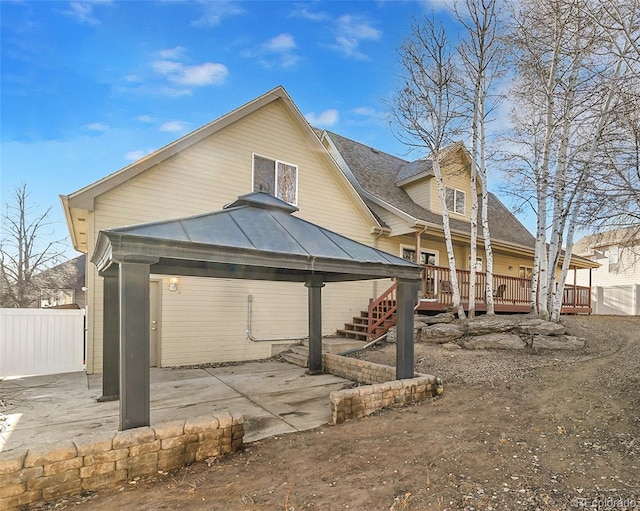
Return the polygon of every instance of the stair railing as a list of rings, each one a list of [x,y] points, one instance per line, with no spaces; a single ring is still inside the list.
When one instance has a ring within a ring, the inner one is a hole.
[[[397,283],[394,283],[391,287],[376,299],[370,301],[368,309],[368,315],[367,336],[369,340],[372,340],[377,328],[384,325],[385,321],[390,320],[397,311],[397,302],[396,297]]]

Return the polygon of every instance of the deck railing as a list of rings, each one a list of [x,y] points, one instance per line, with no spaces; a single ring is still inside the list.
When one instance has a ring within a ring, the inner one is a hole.
[[[424,265],[422,269],[421,295],[423,299],[432,301],[448,306],[453,305],[453,296],[450,278],[450,270],[446,267]],[[527,306],[530,302],[531,279],[493,274],[493,298],[494,304],[499,304],[521,306]],[[566,285],[564,290],[563,297],[563,307],[582,308],[587,308],[591,306],[591,289],[587,286]],[[456,270],[462,302],[467,302],[469,298],[470,277],[471,272],[467,270]],[[486,272],[476,272],[476,303],[486,303]]]

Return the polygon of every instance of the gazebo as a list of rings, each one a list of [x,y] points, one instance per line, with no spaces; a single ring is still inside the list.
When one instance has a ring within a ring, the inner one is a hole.
[[[322,373],[322,310],[321,291],[325,283],[386,278],[394,278],[397,283],[397,332],[396,377],[400,379],[413,377],[414,340],[413,335],[413,310],[420,280],[420,267],[416,264],[352,240],[293,215],[299,209],[269,194],[254,192],[240,197],[219,211],[190,217],[111,229],[100,231],[92,259],[103,279],[104,292],[103,319],[103,384],[101,401],[120,399],[120,430],[150,425],[149,290],[149,274],[301,282],[308,288],[309,346],[309,374]]]

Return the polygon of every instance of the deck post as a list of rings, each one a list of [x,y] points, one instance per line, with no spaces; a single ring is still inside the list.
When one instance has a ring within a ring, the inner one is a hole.
[[[150,296],[149,287],[150,263],[145,261],[121,261],[119,274],[120,298],[120,431],[150,425],[150,357],[149,350],[150,322]]]
[[[99,402],[112,401],[119,399],[120,381],[120,314],[118,280],[118,272],[108,272],[103,275],[103,364],[102,387],[102,395],[96,399]]]
[[[309,333],[309,345],[308,368],[307,374],[313,375],[322,374],[323,370],[322,357],[322,308],[321,291],[324,284],[320,279],[312,278],[307,281],[304,286],[308,288],[308,311]]]
[[[396,353],[396,379],[402,379],[413,378],[414,374],[414,304],[417,297],[419,280],[397,279],[397,330]]]

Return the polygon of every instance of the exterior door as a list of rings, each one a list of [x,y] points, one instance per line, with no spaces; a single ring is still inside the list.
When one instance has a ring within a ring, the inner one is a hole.
[[[160,285],[159,281],[150,281],[150,337],[149,341],[150,353],[150,367],[156,367],[159,363],[159,351],[158,344],[160,337],[158,334],[159,318],[159,293]]]

